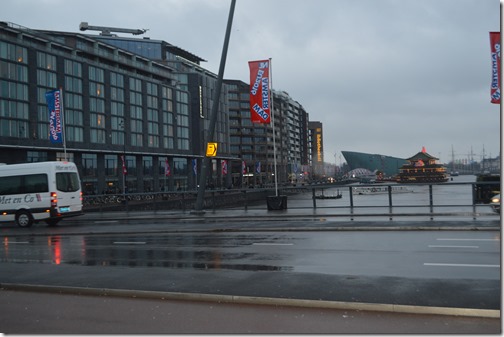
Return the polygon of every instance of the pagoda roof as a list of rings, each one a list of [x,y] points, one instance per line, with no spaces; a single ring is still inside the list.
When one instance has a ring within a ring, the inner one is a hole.
[[[427,152],[422,151],[409,158],[405,159],[409,161],[428,160],[439,160],[439,158],[437,158],[427,153]]]

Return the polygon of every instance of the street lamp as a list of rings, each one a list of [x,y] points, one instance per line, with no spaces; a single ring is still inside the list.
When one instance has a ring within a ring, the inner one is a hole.
[[[126,140],[125,123],[124,119],[121,119],[118,124],[118,125],[123,131],[123,157],[122,161],[124,166],[126,160],[125,156],[126,144],[125,146]],[[123,166],[122,171],[122,177],[123,197],[123,201],[126,202],[126,182],[124,168]]]

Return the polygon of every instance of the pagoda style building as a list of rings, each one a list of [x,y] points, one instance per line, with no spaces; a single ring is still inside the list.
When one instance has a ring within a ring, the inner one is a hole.
[[[397,178],[397,183],[440,183],[448,181],[448,178],[445,167],[437,163],[438,158],[432,156],[426,152],[425,147],[421,149],[423,150],[412,157],[405,159],[409,162],[403,165],[399,170]]]

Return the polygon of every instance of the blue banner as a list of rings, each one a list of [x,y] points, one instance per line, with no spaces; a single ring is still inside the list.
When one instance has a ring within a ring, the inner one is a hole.
[[[46,99],[49,111],[49,136],[52,144],[59,143],[63,143],[63,130],[62,117],[61,94],[61,90],[55,90],[46,93]]]
[[[193,159],[193,172],[196,177],[197,175],[197,159]]]

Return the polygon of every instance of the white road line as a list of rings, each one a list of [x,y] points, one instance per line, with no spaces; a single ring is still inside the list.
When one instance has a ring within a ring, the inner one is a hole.
[[[146,244],[146,242],[113,242],[113,244],[122,245],[139,245]]]
[[[428,245],[429,248],[469,248],[476,249],[480,247],[478,246],[465,246],[443,245]]]
[[[458,267],[475,267],[494,268],[498,268],[501,266],[499,265],[478,264],[460,264],[442,263],[424,263],[424,266],[439,266]]]
[[[12,241],[8,242],[9,246],[11,244],[29,244],[29,242],[20,241],[16,242],[13,242]]]
[[[254,243],[251,245],[266,246],[291,246],[294,244],[292,243]]]
[[[461,238],[438,238],[435,240],[442,241],[497,241],[497,239],[479,239]]]

